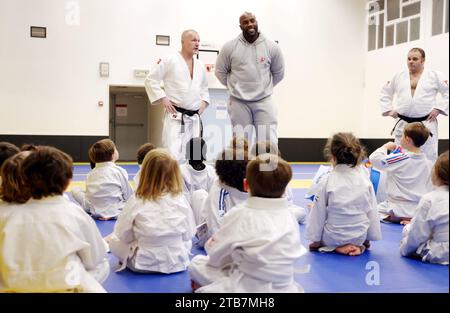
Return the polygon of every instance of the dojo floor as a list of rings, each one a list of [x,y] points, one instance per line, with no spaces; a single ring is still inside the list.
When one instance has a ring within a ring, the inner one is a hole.
[[[317,252],[308,252],[296,262],[299,268],[310,265],[309,273],[295,275],[295,280],[302,285],[306,293],[381,293],[403,292],[422,293],[449,293],[449,266],[426,264],[416,260],[401,257],[398,249],[401,236],[402,226],[391,224],[381,224],[383,239],[377,242],[373,242],[369,251],[358,257],[351,257],[334,254],[324,254]],[[191,293],[190,280],[187,271],[170,275],[162,274],[138,274],[127,270],[117,273],[113,271],[117,268],[117,259],[109,253],[109,258],[112,270],[108,278],[103,285],[108,292],[115,293]],[[296,204],[305,206],[308,201],[304,199],[305,192],[320,164],[292,164],[294,176],[291,183]],[[86,176],[90,169],[89,165],[75,165],[74,178],[70,188],[75,185],[83,187]],[[96,221],[103,236],[107,235],[113,230],[114,221]],[[120,164],[126,169],[131,181],[138,169],[137,165],[130,163]],[[305,225],[299,225],[303,244],[307,247],[308,243],[303,237]],[[203,250],[193,248],[192,255],[205,254]]]

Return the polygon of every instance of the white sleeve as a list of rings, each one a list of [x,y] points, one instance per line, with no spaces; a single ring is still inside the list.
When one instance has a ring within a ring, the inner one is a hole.
[[[370,207],[368,213],[367,211],[367,215],[369,219],[369,228],[367,232],[367,240],[372,241],[381,240],[382,237],[381,232],[381,228],[378,213],[376,196],[374,191],[373,186],[370,186]]]
[[[328,179],[323,179],[318,187],[315,195],[314,204],[310,211],[307,223],[306,228],[305,238],[313,242],[320,242],[322,238],[323,230],[327,217],[327,207],[328,201],[327,196],[327,192],[326,188]]]
[[[205,67],[202,63],[202,79],[200,95],[201,100],[205,101],[206,103],[210,104],[210,98],[208,88],[207,74],[206,73]]]
[[[431,236],[432,232],[432,228],[429,221],[427,221],[427,217],[431,204],[430,200],[422,198],[417,207],[415,215],[412,219],[409,227],[409,231],[403,233],[403,237],[400,243],[400,252],[403,256],[407,256],[415,252],[420,245],[428,240]]]
[[[438,86],[438,90],[442,97],[442,99],[441,100],[436,102],[436,106],[435,108],[439,110],[442,114],[448,116],[449,112],[449,92],[448,79],[444,77],[442,73],[435,71]]]
[[[105,243],[95,223],[91,217],[85,214],[84,221],[80,225],[81,231],[85,239],[89,244],[88,246],[77,252],[77,254],[80,258],[84,266],[87,270],[91,270],[95,268],[100,264],[103,263],[105,258],[107,258],[107,252],[106,248]]]
[[[219,207],[218,207],[220,200],[220,193],[224,189],[219,189],[219,194],[217,195],[213,193],[209,193],[207,200],[203,203],[202,214],[205,218],[209,233],[213,234],[221,227],[221,218],[219,215]],[[226,201],[223,201],[224,206]]]
[[[225,86],[227,86],[227,80],[228,74],[231,70],[231,64],[229,47],[228,43],[222,47],[222,48],[217,58],[215,68],[215,75],[221,83]]]
[[[136,214],[135,212],[137,208],[134,204],[136,199],[131,198],[126,204],[122,212],[120,213],[114,226],[114,231],[109,237],[108,243],[111,251],[122,263],[126,261],[129,255],[130,249],[130,245],[135,239],[133,229],[133,225]]]
[[[121,182],[121,186],[123,198],[126,201],[130,198],[133,193],[133,190],[128,180],[128,175],[127,171],[123,168],[119,168],[121,169],[121,174],[122,174],[120,178]]]
[[[396,86],[396,76],[394,76],[392,80],[393,81],[389,81],[382,87],[380,95],[380,104],[382,115],[386,117],[387,113],[393,110],[393,100],[395,92]]]
[[[162,83],[165,76],[167,66],[164,64],[168,61],[160,59],[155,65],[151,67],[149,75],[146,78],[144,82],[145,88],[150,101],[152,103],[167,96],[161,86],[161,82]]]
[[[387,172],[394,171],[399,167],[403,166],[403,161],[409,158],[409,156],[403,152],[387,154],[387,149],[383,146],[374,151],[369,157],[370,162],[372,163],[373,167],[379,170],[382,170]]]

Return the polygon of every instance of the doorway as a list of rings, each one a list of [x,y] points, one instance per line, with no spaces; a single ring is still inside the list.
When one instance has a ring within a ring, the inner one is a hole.
[[[139,147],[146,142],[150,142],[157,146],[161,146],[162,121],[164,112],[162,106],[151,106],[144,87],[128,86],[110,86],[110,137],[115,143],[119,152],[120,157],[119,161],[136,161],[136,152]]]

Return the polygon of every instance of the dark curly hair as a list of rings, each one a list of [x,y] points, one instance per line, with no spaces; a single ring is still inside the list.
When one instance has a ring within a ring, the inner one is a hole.
[[[229,186],[237,189],[241,191],[245,191],[243,185],[243,181],[245,177],[247,165],[250,159],[247,144],[246,149],[236,149],[228,148],[223,151],[218,158],[215,164],[216,172],[221,182]]]

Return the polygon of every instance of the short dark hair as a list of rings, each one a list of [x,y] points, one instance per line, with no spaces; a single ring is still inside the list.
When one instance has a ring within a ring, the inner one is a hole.
[[[252,146],[251,150],[251,154],[254,156],[259,156],[259,155],[268,153],[277,155],[281,158],[281,152],[278,147],[274,142],[270,141],[259,141]]]
[[[251,196],[267,198],[281,198],[285,192],[286,187],[292,178],[292,170],[290,165],[280,157],[273,155],[271,157],[277,157],[277,166],[275,169],[268,171],[261,170],[261,165],[270,163],[270,154],[263,154],[248,163],[246,173],[246,177],[250,190]]]
[[[90,147],[89,152],[89,157],[91,162],[97,163],[108,162],[112,161],[112,158],[115,151],[116,147],[113,141],[109,139],[103,139],[99,141],[98,141]]]
[[[425,51],[423,49],[416,47],[413,48],[408,51],[411,52],[416,51],[420,53],[423,59],[425,59]]]
[[[434,172],[441,182],[446,185],[449,186],[449,152],[447,149],[447,151],[443,153],[440,155],[435,163],[434,168]]]
[[[248,150],[244,149],[234,149],[228,148],[223,151],[218,158],[215,163],[216,172],[220,181],[225,184],[229,186],[237,189],[244,192],[243,179],[245,178],[246,170],[247,165],[249,161],[249,155]]]
[[[20,152],[20,149],[15,145],[11,143],[7,142],[0,142],[0,167],[1,167],[4,161],[10,157]]]
[[[25,184],[22,173],[22,164],[30,152],[28,151],[23,151],[14,155],[6,160],[1,167],[1,173],[2,183],[0,187],[0,197],[3,201],[13,203],[25,203],[30,198],[29,187]]]
[[[72,165],[72,158],[67,154],[54,147],[45,146],[41,146],[36,150],[31,152],[31,154],[22,162],[22,169],[25,183],[29,188],[31,197],[35,199],[40,199],[44,197],[55,195],[62,195],[65,189],[68,185],[73,174]]]
[[[430,135],[430,131],[428,129],[422,122],[412,122],[414,123],[409,123],[405,126],[404,131],[404,136],[410,137],[413,142],[414,146],[419,147],[420,147],[426,142]]]
[[[200,137],[194,137],[189,140],[186,145],[186,159],[189,161],[202,161],[206,160],[207,146],[205,141]]]
[[[156,146],[151,143],[145,143],[138,148],[137,153],[137,162],[140,166],[142,164],[145,157],[147,153],[156,148]]]
[[[324,149],[324,154],[327,159],[331,161],[333,156],[336,160],[336,164],[345,164],[350,165],[354,167],[361,163],[366,154],[364,149],[361,144],[358,138],[356,138],[353,134],[349,133],[339,132],[332,137],[328,139]]]

